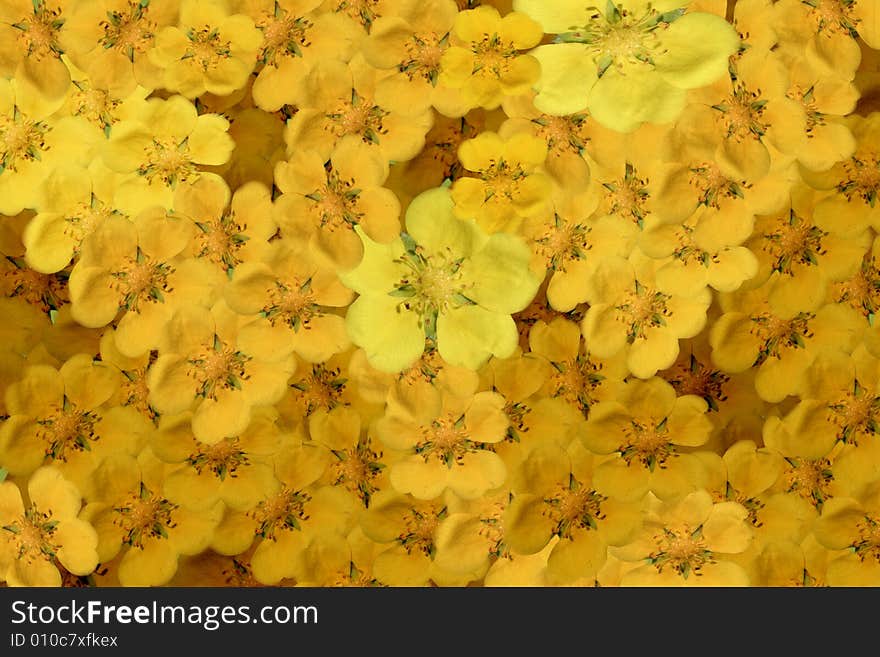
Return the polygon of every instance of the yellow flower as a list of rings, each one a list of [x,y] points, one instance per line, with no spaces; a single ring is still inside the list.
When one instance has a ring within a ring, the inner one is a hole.
[[[568,584],[580,578],[592,578],[604,566],[609,545],[619,546],[628,544],[639,530],[641,522],[639,505],[631,501],[621,501],[597,491],[593,475],[593,456],[584,450],[567,452],[558,446],[546,445],[534,449],[521,466],[513,499],[504,515],[505,538],[514,554],[534,554],[544,549],[556,537],[560,538],[549,553],[546,574],[550,585]]]
[[[70,73],[61,58],[63,52],[62,41],[68,12],[75,3],[62,0],[35,0],[31,3],[23,2],[4,2],[0,10],[0,78],[15,78],[21,83],[49,99],[58,100],[67,92],[70,85]]]
[[[117,207],[132,216],[149,205],[160,205],[169,209],[172,205],[174,189],[180,184],[189,184],[201,177],[215,175],[200,172],[197,165],[221,165],[229,159],[234,144],[228,134],[229,122],[218,114],[199,114],[195,106],[183,96],[175,95],[168,99],[150,98],[137,114],[115,125],[102,154],[104,162],[111,170],[128,175],[118,186],[116,199]]]
[[[120,455],[106,459],[96,474],[100,500],[87,506],[83,513],[98,533],[98,556],[101,563],[107,563],[118,559],[118,580],[120,586],[162,586],[174,576],[181,556],[197,554],[206,549],[211,542],[214,530],[222,518],[223,505],[219,502],[212,507],[195,512],[173,503],[162,495],[163,476],[162,471],[164,466],[148,449],[143,451],[137,460]]]
[[[521,52],[537,45],[542,37],[541,26],[523,13],[511,12],[502,17],[497,9],[489,5],[481,6],[461,12],[456,16],[453,33],[456,39],[441,57],[439,83],[459,90],[465,103],[470,107],[497,108],[505,97],[527,92],[538,79],[541,67],[535,57]]]
[[[316,363],[325,361],[337,353],[344,351],[350,344],[346,331],[344,318],[332,309],[346,307],[355,295],[337,279],[335,271],[319,262],[304,247],[289,239],[281,239],[271,243],[261,258],[238,265],[226,290],[225,299],[233,311],[253,319],[240,329],[239,341],[243,349],[259,358],[270,359],[294,353],[309,362]]]
[[[450,364],[476,369],[492,355],[503,357],[510,355],[517,345],[517,330],[510,314],[525,308],[537,290],[540,279],[529,269],[530,251],[520,238],[504,233],[487,236],[474,223],[456,219],[453,214],[453,202],[448,189],[438,188],[421,194],[409,206],[406,219],[407,233],[389,245],[378,245],[362,235],[366,255],[359,266],[341,277],[345,284],[361,294],[349,308],[346,319],[349,335],[354,343],[364,348],[372,365],[388,372],[399,371],[411,365],[425,349],[425,339],[435,340],[439,354]]]
[[[814,312],[802,312],[791,315],[777,315],[770,310],[765,288],[745,293],[733,293],[741,296],[713,324],[709,332],[713,364],[725,373],[734,374],[756,367],[755,386],[760,398],[775,404],[798,390],[804,373],[820,350],[826,347],[837,347],[849,353],[857,345],[863,330],[862,318],[857,311],[843,304],[826,303]]]
[[[321,0],[238,0],[239,10],[253,19],[262,36],[262,41],[256,54],[258,72],[253,84],[253,99],[256,106],[268,112],[274,112],[286,105],[300,105],[309,100],[304,84],[314,63],[330,58],[345,62],[350,60],[360,39],[361,31],[356,22],[346,15],[323,10]]]
[[[487,234],[511,228],[516,220],[537,214],[545,208],[551,192],[550,182],[546,175],[537,170],[545,160],[547,153],[546,143],[540,139],[524,133],[514,134],[508,139],[503,139],[493,132],[483,132],[473,139],[464,141],[459,148],[458,155],[464,168],[478,175],[473,177],[467,176],[458,178],[450,189],[455,206],[454,212],[460,219],[473,219]]]
[[[39,97],[16,82],[0,78],[0,214],[16,215],[26,208],[41,209],[41,185],[59,164],[85,166],[95,158],[95,152],[103,138],[99,130],[85,119],[77,116],[53,116],[52,111],[41,105]]]
[[[81,505],[81,497],[75,485],[65,479],[59,471],[50,467],[44,467],[35,471],[29,479],[27,489],[28,504],[23,503],[21,492],[15,484],[9,481],[0,483],[0,573],[9,586],[62,586],[62,578],[59,567],[74,575],[83,576],[91,574],[98,564],[97,534],[90,524],[78,518]]]
[[[400,234],[400,204],[393,191],[382,186],[388,174],[387,163],[380,153],[359,141],[342,140],[333,150],[327,163],[315,151],[301,150],[288,161],[278,163],[275,168],[275,184],[283,193],[275,200],[275,217],[285,236],[312,246],[314,250],[341,270],[350,270],[360,262],[364,248],[354,229],[358,225],[371,240],[386,245]]]
[[[674,388],[661,378],[655,377],[646,381],[632,380],[622,386],[616,399],[599,402],[592,407],[582,437],[585,446],[596,454],[612,456],[597,463],[593,476],[594,485],[600,493],[624,501],[641,499],[648,491],[665,500],[688,493],[700,486],[703,467],[698,459],[681,448],[700,447],[706,443],[712,431],[712,421],[706,414],[706,401],[695,395],[676,396]]]
[[[219,499],[227,508],[242,512],[249,511],[275,490],[276,483],[270,458],[279,450],[280,436],[274,421],[275,412],[258,410],[247,429],[239,436],[230,436],[212,444],[201,443],[193,436],[191,428],[191,412],[163,417],[150,443],[154,453],[161,461],[171,464],[165,476],[163,491],[169,501],[194,511],[201,511],[212,508]]]
[[[733,502],[714,503],[706,490],[697,490],[678,500],[652,505],[646,511],[644,526],[636,540],[621,548],[611,548],[612,554],[625,561],[638,562],[639,566],[623,575],[620,586],[749,586],[748,574],[743,568],[731,560],[730,556],[745,552],[752,540],[752,530],[747,521],[747,510],[740,504]]]
[[[125,452],[132,446],[133,438],[111,417],[105,417],[108,403],[121,383],[113,369],[93,360],[91,356],[80,354],[69,359],[58,369],[48,365],[33,365],[26,368],[20,378],[6,390],[7,411],[10,415],[0,428],[0,463],[13,475],[28,476],[43,464],[51,464],[82,491],[88,488],[87,481],[104,456],[118,451]]]
[[[405,456],[393,462],[390,467],[389,480],[392,487],[402,494],[412,494],[416,499],[427,500],[436,498],[448,490],[465,499],[473,499],[499,487],[505,482],[507,471],[501,458],[492,451],[492,445],[504,439],[509,422],[504,410],[504,398],[496,393],[487,391],[465,398],[437,392],[423,406],[414,410],[390,402],[386,413],[375,425],[375,434],[389,448],[405,452]]]
[[[180,306],[166,327],[157,358],[148,372],[149,401],[161,413],[177,413],[193,409],[192,428],[197,439],[211,445],[227,437],[240,435],[250,423],[252,407],[274,405],[283,395],[289,378],[295,367],[292,355],[276,356],[269,360],[258,358],[247,352],[239,342],[238,317],[221,302],[209,309],[196,306]]]
[[[84,239],[94,231],[109,217],[122,214],[113,205],[116,176],[98,161],[87,168],[75,166],[59,166],[49,175],[44,183],[46,201],[41,204],[41,212],[34,217],[25,230],[23,240],[26,250],[26,261],[31,268],[42,273],[55,273],[65,268],[80,252]]]
[[[664,3],[661,9],[644,0],[608,1],[604,7],[592,7],[586,2],[569,1],[515,0],[514,8],[527,14],[539,22],[547,33],[557,34],[555,43],[539,46],[532,52],[541,64],[541,77],[535,102],[538,109],[549,114],[566,115],[588,109],[596,121],[614,130],[630,132],[644,122],[665,123],[675,120],[684,108],[686,91],[713,83],[726,73],[728,57],[739,48],[739,38],[735,30],[721,17],[703,12],[685,12],[686,1]]]
[[[374,22],[362,47],[363,56],[369,64],[381,70],[395,71],[383,82],[399,106],[433,106],[444,116],[462,116],[470,109],[458,90],[439,83],[442,56],[450,46],[450,35],[458,13],[454,0],[398,0],[388,6],[385,13]]]
[[[430,108],[425,105],[406,108],[398,106],[390,93],[383,93],[383,84],[386,74],[367,65],[361,58],[348,64],[331,59],[321,60],[315,64],[306,82],[306,94],[299,110],[288,123],[284,134],[289,154],[304,150],[313,150],[326,162],[340,140],[359,140],[377,150],[387,162],[405,161],[414,157],[423,148],[425,136],[432,124],[433,116]]]
[[[256,54],[262,40],[262,35],[251,18],[243,14],[231,14],[225,4],[214,0],[181,0],[178,25],[163,27],[157,31],[153,48],[148,55],[154,64],[164,69],[162,87],[191,99],[206,93],[228,95],[244,87],[256,63]]]
[[[180,6],[179,0],[150,0],[146,2],[131,0],[97,0],[85,3],[73,3],[60,38],[66,55],[87,74],[88,78],[97,88],[109,90],[113,94],[126,95],[139,85],[150,91],[162,87],[163,68],[152,63],[149,53],[155,46],[155,36],[158,31],[177,22]]]
[[[880,542],[877,535],[877,527],[880,522],[880,507],[876,493],[860,500],[849,497],[838,497],[830,500],[823,508],[821,517],[816,521],[814,532],[817,541],[828,550],[846,550],[841,555],[828,564],[827,581],[830,586],[880,586]]]
[[[636,258],[629,261],[620,257],[610,256],[600,262],[588,283],[588,300],[591,305],[582,321],[582,328],[589,351],[600,358],[610,358],[624,351],[629,370],[638,378],[650,378],[659,370],[671,366],[679,352],[679,339],[692,337],[702,331],[706,321],[706,311],[711,301],[711,293],[705,288],[691,296],[685,297],[660,287],[656,272],[658,267],[655,262]]]

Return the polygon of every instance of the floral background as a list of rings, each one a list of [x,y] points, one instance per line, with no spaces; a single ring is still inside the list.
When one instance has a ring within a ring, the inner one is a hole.
[[[880,3],[867,0],[0,0],[0,513],[0,580],[7,586],[880,586],[880,204]]]

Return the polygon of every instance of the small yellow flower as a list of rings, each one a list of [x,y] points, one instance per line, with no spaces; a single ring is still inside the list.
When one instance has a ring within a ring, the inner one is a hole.
[[[29,479],[27,489],[28,505],[23,502],[21,492],[13,482],[0,482],[0,572],[9,587],[62,586],[62,578],[59,567],[74,575],[83,576],[91,574],[98,564],[97,544],[98,540],[95,530],[90,524],[78,518],[82,500],[76,486],[65,479],[59,471],[50,467],[43,467],[34,472]]]

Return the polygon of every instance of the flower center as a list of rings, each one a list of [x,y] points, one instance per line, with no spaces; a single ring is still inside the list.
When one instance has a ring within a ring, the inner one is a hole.
[[[848,443],[858,444],[858,434],[866,434],[875,435],[880,427],[876,416],[880,408],[880,398],[871,391],[863,387],[858,380],[854,380],[853,389],[833,404],[829,404],[829,408],[832,412],[831,419],[839,427],[838,439]]]
[[[608,2],[607,11],[603,14],[594,7],[588,9],[587,23],[578,29],[557,36],[556,42],[566,43],[570,42],[587,44],[601,78],[612,65],[620,74],[625,74],[627,68],[637,67],[642,68],[654,66],[654,57],[664,52],[656,32],[660,28],[664,28],[683,14],[685,10],[676,10],[662,14],[650,7],[643,14],[635,15],[621,5]]]
[[[596,401],[594,391],[605,378],[600,372],[602,365],[593,362],[587,355],[580,354],[575,358],[560,362],[551,362],[554,369],[551,379],[551,397],[561,397],[569,403],[579,408],[584,415],[588,414],[590,408]]]
[[[783,475],[787,492],[793,492],[820,509],[825,500],[831,497],[830,485],[834,477],[830,468],[832,463],[826,458],[814,460],[793,458],[786,457],[787,466]]]
[[[464,416],[456,418],[448,414],[446,416],[432,421],[430,425],[421,427],[422,439],[415,445],[415,453],[421,455],[426,463],[433,457],[451,469],[453,464],[462,465],[465,454],[479,450],[478,444],[471,440],[468,433],[464,427]]]
[[[738,142],[741,142],[748,138],[753,139],[760,139],[765,133],[769,124],[762,120],[767,101],[760,98],[760,92],[749,91],[741,82],[734,85],[734,91],[721,103],[712,106],[713,109],[719,112],[723,128],[728,138]]]
[[[283,530],[301,530],[301,523],[309,519],[304,507],[311,499],[310,494],[297,490],[292,490],[284,486],[279,492],[260,502],[256,508],[251,514],[258,524],[255,534],[269,540],[276,541],[277,533]]]
[[[615,307],[618,312],[618,321],[622,322],[627,328],[627,340],[630,345],[637,339],[645,339],[647,329],[659,327],[666,325],[665,317],[671,316],[671,312],[667,309],[666,302],[672,297],[658,291],[654,291],[636,281],[633,290],[627,291],[623,303]]]
[[[495,32],[491,36],[487,34],[478,41],[471,42],[471,49],[475,56],[472,74],[476,76],[491,78],[499,78],[508,71],[511,63],[519,54],[512,41],[505,41]]]
[[[875,266],[874,258],[867,254],[863,259],[861,266],[854,276],[848,280],[834,284],[833,288],[833,298],[836,303],[847,303],[854,308],[860,311],[867,317],[874,315],[880,307],[880,270]]]
[[[360,136],[365,143],[379,144],[381,136],[387,134],[387,130],[383,125],[383,119],[389,112],[377,105],[373,104],[371,100],[360,96],[356,90],[352,89],[351,101],[347,102],[342,102],[332,111],[325,115],[331,122],[329,129],[335,132],[338,138],[350,134]]]
[[[16,107],[11,117],[7,115],[0,115],[0,175],[7,170],[13,172],[17,171],[22,162],[31,162],[41,160],[41,156],[48,148],[45,143],[45,139],[51,128],[47,123],[26,119]]]
[[[715,563],[714,555],[708,548],[702,536],[702,525],[693,531],[686,525],[681,527],[671,528],[664,528],[653,537],[657,549],[649,557],[652,563],[659,572],[668,567],[686,579],[692,574],[699,576],[703,575],[701,571],[705,565]]]
[[[237,223],[233,211],[226,212],[218,219],[214,219],[209,222],[197,221],[195,222],[200,231],[197,235],[196,240],[199,249],[198,257],[207,259],[229,272],[233,268],[242,261],[237,254],[249,237],[242,233],[247,228]]]
[[[116,282],[116,287],[122,298],[119,305],[120,309],[139,313],[141,304],[146,303],[164,302],[164,295],[172,291],[169,285],[168,276],[174,272],[174,268],[165,263],[155,261],[146,255],[138,248],[137,255],[133,258],[129,258],[121,269],[110,273]]]
[[[340,13],[344,13],[362,24],[365,29],[369,32],[372,22],[380,15],[377,10],[380,0],[341,0],[336,6],[333,12]]]
[[[802,312],[791,319],[785,320],[768,313],[764,313],[756,316],[750,316],[753,323],[751,332],[757,336],[762,343],[759,350],[759,354],[754,365],[759,365],[771,356],[779,360],[784,350],[805,347],[804,338],[811,338],[813,334],[809,327],[809,323],[816,315]]]
[[[371,448],[371,441],[368,437],[358,442],[357,447],[346,450],[332,450],[338,461],[333,465],[334,485],[341,485],[350,491],[358,495],[365,508],[369,508],[372,494],[378,490],[375,480],[386,466],[380,462],[383,453],[375,451]]]
[[[147,383],[146,374],[148,367],[146,366],[137,370],[125,370],[122,372],[125,378],[121,386],[123,405],[127,406],[131,406],[143,415],[154,422],[158,415],[148,402],[150,392]]]
[[[435,539],[435,533],[440,523],[447,515],[447,508],[434,505],[426,504],[415,507],[410,507],[403,516],[403,523],[404,527],[397,539],[409,555],[415,549],[433,559],[436,552]]]
[[[625,174],[623,178],[609,183],[602,183],[606,191],[605,197],[606,213],[628,218],[641,227],[646,214],[645,203],[650,195],[647,188],[648,180],[639,178],[635,169],[628,161],[625,166]]]
[[[179,182],[186,182],[192,179],[197,173],[195,166],[190,158],[187,139],[177,143],[169,139],[158,139],[154,137],[144,150],[144,161],[137,169],[137,173],[150,181],[157,177],[161,179],[163,183],[173,188]]]
[[[865,514],[858,524],[857,529],[860,537],[851,546],[862,562],[868,557],[872,558],[876,561],[880,562],[880,519],[872,514]]]
[[[714,162],[707,162],[690,168],[690,184],[696,189],[700,205],[719,209],[723,199],[744,198],[743,189],[751,186],[743,181],[738,182],[726,177]]]
[[[555,271],[566,271],[566,265],[577,260],[584,259],[587,253],[592,247],[588,239],[591,228],[582,224],[573,224],[566,221],[556,214],[553,226],[548,226],[541,236],[535,240],[535,249],[545,261],[547,266]]]
[[[19,39],[28,58],[38,62],[47,57],[60,57],[63,52],[58,43],[57,36],[65,21],[61,16],[61,8],[51,9],[41,0],[33,0],[33,14],[20,22],[11,25],[20,31]]]
[[[860,20],[852,15],[851,10],[856,0],[802,0],[802,2],[811,8],[811,13],[816,25],[817,32],[829,36],[833,34],[846,34],[854,38],[858,37],[857,25]]]
[[[437,317],[451,309],[475,303],[464,294],[468,287],[463,281],[461,267],[464,258],[454,258],[448,246],[444,252],[427,254],[421,246],[416,245],[408,235],[404,234],[405,253],[394,261],[405,266],[410,271],[402,277],[396,286],[389,294],[403,299],[398,307],[420,315],[420,325],[425,329],[427,337],[432,340],[436,338],[436,325]]]
[[[209,471],[222,481],[228,476],[232,478],[237,477],[238,468],[249,465],[247,454],[243,451],[237,438],[226,438],[212,445],[202,445],[200,451],[192,453],[185,461],[190,465],[200,474],[205,470]]]
[[[261,313],[274,327],[279,321],[298,332],[302,328],[308,331],[311,327],[310,322],[315,318],[323,315],[314,299],[314,295],[311,289],[311,277],[303,282],[297,279],[281,281],[277,279],[274,286],[269,292],[269,302],[263,308]]]
[[[99,27],[105,32],[99,40],[104,49],[114,49],[123,54],[133,63],[136,54],[144,53],[152,45],[156,24],[147,19],[148,10],[148,3],[129,0],[127,10],[107,12],[107,19],[100,22]]]
[[[405,44],[406,55],[404,60],[398,65],[398,71],[405,73],[410,80],[420,76],[433,85],[436,85],[439,74],[441,58],[448,44],[448,33],[441,36],[433,32],[428,32],[413,35]]]
[[[347,380],[340,377],[340,369],[326,368],[324,364],[313,364],[310,374],[295,383],[290,384],[291,388],[296,391],[294,394],[304,411],[304,415],[308,416],[316,410],[321,409],[329,411],[341,404],[341,398]]]
[[[825,114],[818,110],[814,95],[814,87],[812,86],[805,90],[796,85],[785,95],[789,98],[796,101],[803,107],[806,118],[806,125],[805,132],[808,138],[812,138],[816,127],[826,125]]]
[[[66,280],[67,274],[42,274],[30,268],[20,259],[7,256],[7,261],[12,263],[13,267],[4,269],[0,278],[3,284],[4,295],[8,297],[17,297],[48,314],[54,323],[54,313],[68,301]]]
[[[77,410],[76,405],[65,396],[61,407],[57,408],[47,417],[36,421],[40,427],[38,434],[45,445],[45,454],[49,459],[66,462],[72,452],[90,451],[92,442],[98,440],[100,436],[96,434],[95,425],[101,418],[93,412]]]
[[[81,203],[76,206],[72,215],[65,217],[64,233],[74,241],[74,255],[78,254],[83,240],[108,218],[115,215],[121,217],[121,213],[92,194],[89,204]]]
[[[826,251],[822,247],[822,239],[828,234],[800,217],[791,209],[787,221],[777,221],[776,231],[769,233],[765,233],[763,237],[765,241],[763,247],[774,259],[773,270],[790,276],[794,276],[793,265],[797,264],[805,266],[813,265],[818,266],[817,256],[825,255]]]
[[[719,402],[724,402],[728,398],[723,389],[730,379],[728,375],[705,366],[692,354],[689,365],[678,364],[665,378],[674,388],[678,396],[695,395],[702,397],[707,403],[710,411],[719,411]]]
[[[314,211],[320,218],[320,225],[331,232],[341,228],[350,228],[358,223],[364,213],[359,211],[357,201],[361,191],[354,186],[356,180],[352,179],[345,180],[340,178],[339,174],[332,167],[327,170],[326,183],[320,190],[305,196],[314,203],[313,207]]]
[[[14,523],[1,527],[6,533],[5,538],[11,542],[12,552],[18,560],[22,560],[29,564],[36,560],[54,559],[56,553],[60,546],[54,541],[54,536],[58,522],[52,519],[51,513],[41,513],[35,505],[31,505]]]
[[[178,506],[164,498],[154,495],[146,485],[141,482],[139,492],[135,494],[131,494],[124,504],[113,509],[116,514],[115,523],[126,532],[123,543],[142,549],[148,539],[168,539],[167,530],[176,527],[173,517]]]
[[[862,153],[852,157],[843,165],[845,173],[843,180],[837,185],[837,191],[845,196],[850,201],[858,197],[873,208],[880,190],[880,159],[875,153]]]
[[[207,25],[198,29],[191,28],[187,30],[186,35],[190,42],[182,59],[191,59],[205,71],[217,67],[221,60],[229,58],[231,54],[230,42],[221,40],[219,29]]]
[[[256,22],[256,27],[263,32],[263,43],[257,55],[257,61],[267,65],[277,66],[279,60],[285,57],[303,57],[303,49],[311,45],[307,34],[314,24],[306,18],[294,16],[280,6],[276,0],[273,13],[264,13],[260,20]]]
[[[617,449],[628,466],[635,461],[652,472],[656,466],[665,468],[666,461],[676,453],[675,447],[670,441],[665,418],[656,424],[651,421],[647,423],[631,419],[630,426],[625,429],[626,441]]]
[[[580,529],[589,530],[597,528],[597,521],[602,520],[606,517],[601,508],[602,504],[607,498],[599,494],[594,490],[585,487],[570,473],[568,486],[559,485],[553,495],[543,500],[546,505],[541,515],[549,517],[554,524],[553,533],[564,539],[573,539],[573,530]]]
[[[197,395],[209,399],[216,400],[219,390],[240,390],[242,382],[247,380],[251,377],[246,373],[246,365],[250,358],[241,352],[236,350],[215,335],[212,347],[205,347],[194,357],[188,359],[189,368],[188,374],[195,379],[198,385]]]
[[[539,117],[531,121],[537,128],[537,135],[547,141],[548,147],[548,154],[553,157],[558,157],[567,152],[580,155],[590,140],[587,130],[588,126],[586,114],[577,114],[566,116],[554,116],[543,114]]]

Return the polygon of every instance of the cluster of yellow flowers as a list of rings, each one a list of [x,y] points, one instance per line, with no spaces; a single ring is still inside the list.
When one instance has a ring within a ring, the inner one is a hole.
[[[861,0],[0,0],[0,558],[0,581],[9,586],[123,586],[880,585],[880,2]]]

